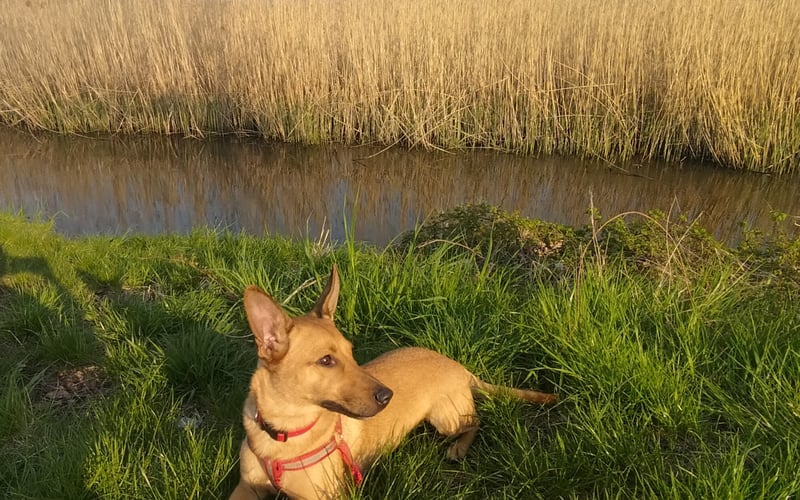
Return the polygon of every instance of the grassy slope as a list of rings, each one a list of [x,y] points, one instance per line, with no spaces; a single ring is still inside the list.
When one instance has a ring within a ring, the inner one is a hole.
[[[374,2],[370,0],[235,2],[169,0],[156,3],[146,0],[98,3],[93,0],[6,0],[0,31],[0,123],[64,133],[175,133],[194,136],[221,133],[247,133],[285,141],[401,144],[445,148],[481,147],[536,154],[571,154],[617,162],[639,157],[680,161],[687,157],[708,159],[726,166],[772,172],[796,171],[800,161],[800,65],[796,64],[800,41],[794,34],[800,22],[800,4],[792,0],[670,0],[656,3],[613,0],[598,8],[593,0],[544,1],[510,0],[498,5],[475,0]]]
[[[343,281],[337,321],[363,361],[398,345],[423,345],[453,356],[486,380],[558,391],[563,399],[552,409],[499,400],[480,404],[483,428],[465,463],[445,462],[443,444],[428,428],[416,433],[369,472],[365,486],[354,498],[532,498],[539,497],[788,498],[800,489],[800,320],[796,287],[779,285],[725,257],[654,273],[634,259],[619,263],[586,255],[564,269],[576,279],[532,279],[518,270],[448,248],[399,254],[347,245],[332,250],[283,240],[198,232],[189,236],[62,239],[46,225],[0,214],[0,443],[0,496],[34,498],[212,498],[227,495],[236,479],[237,446],[242,435],[239,413],[255,357],[238,297],[246,284],[257,283],[287,302],[288,309],[302,312],[310,307],[333,260],[339,263]],[[78,388],[65,397],[54,396],[55,381],[92,365],[99,368],[96,384]]]

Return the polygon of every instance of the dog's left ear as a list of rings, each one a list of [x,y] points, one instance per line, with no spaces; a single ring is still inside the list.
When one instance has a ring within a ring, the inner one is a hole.
[[[281,360],[288,350],[289,342],[289,332],[293,326],[292,320],[276,302],[258,287],[252,285],[246,289],[244,296],[244,304],[247,318],[258,348],[258,356],[270,364]]]
[[[340,287],[340,284],[337,267],[334,263],[328,282],[321,295],[315,304],[312,310],[309,314],[320,319],[328,319],[333,320],[334,313],[337,306]]]

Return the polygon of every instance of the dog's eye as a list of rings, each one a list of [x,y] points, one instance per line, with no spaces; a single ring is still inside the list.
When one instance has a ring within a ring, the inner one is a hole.
[[[330,367],[335,365],[336,363],[335,359],[330,355],[326,355],[318,360],[317,363],[322,366],[326,367]]]

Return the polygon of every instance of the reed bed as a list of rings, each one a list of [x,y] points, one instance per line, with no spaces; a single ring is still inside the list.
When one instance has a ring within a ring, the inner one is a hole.
[[[557,1],[397,0],[392,2],[305,0],[259,2],[208,0],[123,1],[71,0],[7,0],[0,21],[0,123],[63,133],[162,133],[195,136],[224,133],[253,134],[274,140],[310,143],[374,143],[448,149],[482,147],[527,154],[565,154],[621,162],[635,158],[677,160],[687,158],[711,160],[725,166],[768,172],[795,172],[800,164],[800,41],[800,4],[791,0],[670,0],[663,2],[613,0],[599,4],[586,0]]]

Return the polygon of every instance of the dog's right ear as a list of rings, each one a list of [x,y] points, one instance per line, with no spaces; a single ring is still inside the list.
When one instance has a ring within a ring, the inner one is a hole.
[[[249,286],[244,292],[244,304],[247,318],[258,348],[258,357],[269,363],[278,362],[288,351],[289,341],[288,335],[293,325],[291,319],[277,303],[262,290],[255,286]]]
[[[340,283],[337,266],[334,264],[328,281],[321,295],[316,302],[312,310],[309,314],[313,317],[332,320],[338,303],[339,292],[340,288]]]

